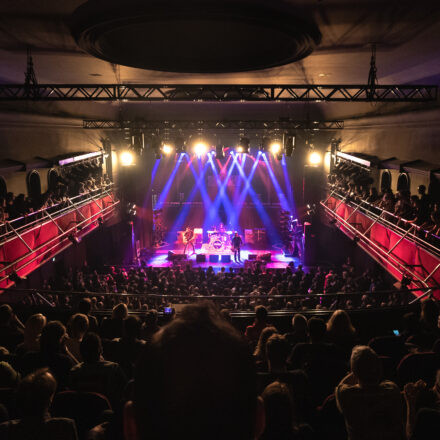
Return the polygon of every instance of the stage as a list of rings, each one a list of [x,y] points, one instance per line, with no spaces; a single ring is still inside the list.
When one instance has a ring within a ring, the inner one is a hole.
[[[233,253],[224,251],[220,252],[210,251],[206,253],[200,249],[196,249],[196,254],[190,256],[187,261],[184,259],[180,260],[178,256],[175,262],[168,258],[169,252],[171,252],[175,255],[182,255],[183,248],[173,248],[165,247],[160,249],[156,249],[153,254],[141,259],[148,265],[154,267],[172,267],[176,265],[184,266],[189,263],[193,267],[207,268],[211,266],[217,270],[223,267],[236,269],[245,267],[245,261],[249,260],[249,256],[256,256],[256,260],[250,261],[260,261],[261,256],[271,254],[270,261],[264,263],[265,269],[285,269],[292,261],[296,266],[302,262],[296,257],[285,256],[281,249],[250,250],[246,249],[241,249],[241,263],[234,262],[233,257]],[[206,256],[206,262],[198,262],[196,258],[198,253]],[[221,256],[230,255],[230,262],[221,262]],[[210,255],[214,255],[218,256],[218,262],[210,261]]]

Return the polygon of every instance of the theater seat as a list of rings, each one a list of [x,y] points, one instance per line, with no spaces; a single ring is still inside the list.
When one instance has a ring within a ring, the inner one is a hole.
[[[440,369],[440,356],[433,352],[425,352],[423,353],[413,353],[409,354],[402,359],[397,368],[397,375],[399,386],[402,387],[407,383],[411,382],[415,382],[420,379],[426,382],[431,388],[434,384],[437,370]]]
[[[64,417],[73,419],[76,422],[79,438],[84,438],[87,431],[104,421],[104,417],[105,411],[111,410],[110,404],[106,397],[100,394],[91,392],[64,391],[56,394],[52,402],[51,413],[52,417]]]

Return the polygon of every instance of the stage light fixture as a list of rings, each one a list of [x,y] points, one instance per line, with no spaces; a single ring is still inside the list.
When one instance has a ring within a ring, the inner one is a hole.
[[[248,138],[244,137],[242,137],[239,142],[235,150],[236,150],[237,153],[240,153],[249,154],[250,148],[250,142]]]
[[[284,148],[286,158],[287,157],[291,157],[294,149],[295,147],[295,136],[289,136],[285,137],[285,143]]]
[[[171,155],[174,149],[173,145],[171,143],[167,142],[162,144],[161,151],[166,155]]]
[[[309,164],[313,166],[318,166],[322,161],[322,156],[319,152],[315,151],[314,151],[309,154],[308,159]]]
[[[197,141],[194,145],[193,149],[194,153],[198,156],[202,156],[206,154],[208,150],[208,146],[205,142],[201,141]]]
[[[224,146],[220,144],[216,146],[215,155],[216,153],[216,158],[221,159],[223,159],[225,157],[224,150]]]
[[[274,140],[270,145],[269,151],[275,156],[279,155],[281,153],[282,149],[282,145],[281,141],[277,140]]]
[[[185,153],[186,149],[186,143],[184,138],[180,136],[178,138],[177,136],[174,143],[175,145],[175,150],[177,154]]]
[[[271,142],[269,138],[267,137],[263,137],[260,149],[260,151],[266,152],[264,151],[269,151]]]
[[[122,166],[130,166],[134,164],[134,154],[130,151],[123,151],[120,155],[120,161]]]

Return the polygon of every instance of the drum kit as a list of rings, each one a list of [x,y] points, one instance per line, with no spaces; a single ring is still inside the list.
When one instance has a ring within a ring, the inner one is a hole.
[[[207,248],[214,251],[223,251],[230,250],[231,244],[231,239],[232,231],[219,231],[215,230],[213,231],[208,231],[209,241]]]

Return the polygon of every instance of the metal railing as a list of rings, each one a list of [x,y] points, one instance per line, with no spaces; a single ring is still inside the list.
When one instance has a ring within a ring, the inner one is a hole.
[[[39,265],[43,264],[55,255],[66,249],[70,244],[69,236],[79,231],[83,234],[87,233],[82,228],[87,228],[95,223],[100,216],[104,218],[113,212],[113,208],[120,204],[106,188],[97,194],[89,195],[84,199],[76,203],[71,202],[70,206],[61,209],[53,216],[46,212],[46,217],[39,219],[39,222],[24,230],[14,230],[14,237],[6,240],[1,245],[17,238],[25,245],[28,251],[13,261],[4,262],[0,270],[3,275],[0,278],[0,283],[8,279],[10,275],[10,271],[18,272],[38,260],[40,260]],[[34,248],[28,244],[22,235],[36,227],[42,226],[45,222],[51,222],[56,225],[59,233],[38,246]],[[56,220],[64,215],[76,211],[81,215],[82,221],[74,221],[68,224],[66,229],[62,229]],[[79,208],[90,202],[95,202],[100,210],[86,217],[79,211]],[[105,207],[103,202],[101,207],[97,201],[107,196],[112,200]]]
[[[360,309],[380,309],[392,307],[407,307],[414,302],[414,291],[432,292],[433,288],[401,290],[386,290],[374,292],[336,293],[331,294],[281,295],[260,295],[256,296],[242,295],[198,295],[190,296],[141,293],[57,291],[38,289],[21,289],[13,288],[6,291],[0,298],[0,302],[6,303],[14,301],[19,304],[33,306],[48,306],[52,308],[69,309],[75,309],[79,301],[83,298],[96,298],[96,302],[102,302],[102,306],[99,310],[106,311],[111,310],[114,305],[120,302],[124,302],[129,305],[130,310],[146,311],[142,305],[147,304],[149,309],[153,307],[159,310],[166,306],[204,301],[211,301],[220,306],[240,311],[253,310],[256,304],[270,306],[272,310],[294,311],[303,310],[334,310],[339,308]]]
[[[80,207],[94,200],[99,199],[107,195],[112,196],[111,192],[114,188],[113,182],[86,193],[80,194],[71,198],[67,197],[62,201],[50,206],[41,208],[28,214],[5,221],[0,224],[0,232],[0,246],[8,242],[36,226],[43,223],[49,219],[55,219],[71,211],[76,210]]]
[[[341,188],[332,188],[330,194],[322,204],[326,204],[331,197],[337,198],[354,209],[350,216],[354,214],[358,210],[375,221],[383,225],[400,235],[404,235],[406,239],[414,242],[436,255],[440,256],[440,237],[425,230],[411,221],[398,216],[391,212],[379,207],[374,204],[364,200],[357,202],[348,195],[344,195],[339,192]],[[419,235],[430,237],[434,242],[433,244]],[[405,227],[399,226],[401,224],[405,225]],[[337,207],[333,209],[336,211]],[[391,222],[390,218],[394,220]]]

